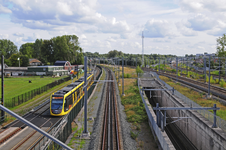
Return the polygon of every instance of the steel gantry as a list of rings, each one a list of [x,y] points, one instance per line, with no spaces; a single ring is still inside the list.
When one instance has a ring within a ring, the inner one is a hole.
[[[216,111],[220,109],[221,108],[216,107],[216,105],[215,103],[213,107],[159,107],[159,105],[157,102],[156,107],[153,107],[153,110],[156,110],[157,124],[161,129],[163,132],[166,125],[167,125],[166,122],[166,111],[169,110],[213,110],[214,114],[214,122],[212,128],[217,128],[216,121]],[[172,118],[176,118],[177,120],[170,122],[173,123],[174,123],[180,120],[188,118],[192,118],[190,117],[169,117]],[[163,112],[163,113],[161,112],[162,110]]]

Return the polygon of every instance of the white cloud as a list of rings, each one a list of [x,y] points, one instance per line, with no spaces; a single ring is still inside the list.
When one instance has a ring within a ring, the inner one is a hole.
[[[12,35],[19,37],[24,37],[24,33],[18,32],[16,33],[15,33]]]
[[[191,12],[200,12],[204,11],[217,12],[224,12],[226,9],[226,1],[224,0],[177,0],[177,2],[181,7],[184,10]]]
[[[112,37],[108,37],[107,40],[107,41],[112,42],[116,42],[117,41],[116,38]]]
[[[175,24],[177,28],[177,29],[182,35],[187,36],[195,36],[199,34],[197,32],[192,30],[192,29],[186,27],[186,23],[182,21],[183,22],[178,22]]]
[[[4,6],[0,4],[0,14],[3,13],[12,13],[12,11],[6,7],[4,7]]]
[[[96,11],[97,1],[95,0],[76,0],[72,1],[54,0],[50,0],[46,1],[42,0],[38,1],[39,0],[10,0],[13,4],[13,8],[11,9],[12,13],[12,21],[16,23],[20,23],[24,26],[31,29],[52,30],[56,30],[60,26],[70,26],[74,25],[81,24],[89,26],[85,31],[92,33],[100,32],[103,33],[113,33],[120,34],[124,38],[128,38],[127,34],[125,34],[131,30],[131,28],[126,21],[117,20],[114,16],[111,20],[100,13]]]
[[[167,39],[153,39],[153,42],[164,43],[162,42],[166,43],[171,41]]]
[[[7,34],[0,34],[0,39],[8,39],[9,35]]]
[[[188,19],[188,21],[190,24],[186,26],[193,29],[194,30],[198,31],[202,31],[211,29],[217,24],[217,20],[214,19],[206,16],[207,15],[199,14],[196,15],[192,18]]]
[[[190,42],[188,41],[178,41],[177,44],[180,45],[190,44]]]
[[[218,19],[218,24],[211,30],[207,32],[208,34],[216,36],[221,36],[226,33],[226,22],[219,20]]]
[[[33,36],[28,36],[27,38],[23,38],[22,40],[28,42],[34,42],[35,40],[40,38],[40,35],[36,33],[33,33]]]
[[[146,22],[148,23],[145,24],[144,33],[144,37],[155,38],[163,38],[169,36],[167,37],[176,36],[175,32],[174,34],[173,32],[173,28],[174,29],[173,25],[166,20],[157,20],[153,19]]]
[[[60,13],[61,12],[63,14],[71,16],[72,14],[73,16],[73,11],[72,13],[70,6],[66,3],[61,2],[57,2],[57,6],[56,7]]]

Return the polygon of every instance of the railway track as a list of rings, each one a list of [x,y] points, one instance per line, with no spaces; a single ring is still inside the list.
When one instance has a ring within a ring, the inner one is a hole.
[[[1,129],[0,136],[0,149],[7,150],[23,150],[30,149],[35,142],[42,137],[42,134],[41,134],[30,127],[29,127],[23,123],[18,120],[15,120],[15,121],[6,126]],[[50,117],[49,110],[50,104],[49,106],[49,101],[47,101],[39,107],[33,111],[30,111],[22,117],[31,122],[43,130],[47,132],[55,123],[61,119],[62,119],[62,117],[54,118]]]
[[[200,71],[202,70],[189,70],[188,68],[188,71],[191,71],[196,73],[200,75],[205,75],[204,72],[204,70]],[[210,74],[211,77],[212,75],[214,79],[219,79],[219,75],[214,74]],[[182,70],[187,71],[187,69],[183,68],[182,68],[178,66],[178,70]],[[226,80],[226,76],[221,75],[220,78],[221,79],[222,79]],[[206,76],[208,76],[209,72],[210,71],[206,70]],[[173,65],[173,68],[176,69],[176,65]],[[165,71],[168,72],[170,71]]]
[[[201,82],[191,79],[183,77],[178,76],[178,78],[176,75],[172,74],[170,74],[162,72],[157,72],[154,70],[146,68],[141,68],[145,71],[153,71],[160,75],[162,75],[170,78],[174,80],[178,80],[178,82],[188,85],[191,87],[198,89],[204,92],[208,93],[208,84],[206,83]],[[224,100],[226,100],[226,89],[219,87],[211,85],[210,86],[210,92],[211,94]]]
[[[115,86],[114,82],[109,82],[105,84],[107,84],[106,101],[105,106],[105,110],[103,124],[102,136],[101,145],[101,149],[104,150],[108,149],[109,150],[118,150],[122,149],[120,143],[119,127],[119,123],[117,107],[116,94],[115,90]],[[106,69],[108,73],[108,80],[114,80],[112,73],[109,69]]]

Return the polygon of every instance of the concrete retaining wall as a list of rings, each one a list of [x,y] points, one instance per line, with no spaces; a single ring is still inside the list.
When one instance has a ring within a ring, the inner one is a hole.
[[[183,119],[175,123],[188,138],[199,150],[219,150],[226,149],[226,134],[222,129],[218,128],[212,128],[213,123],[212,123],[195,111],[191,110],[192,111],[186,110],[188,111],[182,110],[170,110],[172,111],[167,111],[167,114],[171,117],[190,117],[192,118]],[[182,102],[178,98],[171,94],[171,92],[167,91],[152,91],[152,95],[155,95],[155,97],[151,99],[159,102],[160,106],[161,107],[191,107],[186,104]],[[159,84],[161,84],[160,81]]]

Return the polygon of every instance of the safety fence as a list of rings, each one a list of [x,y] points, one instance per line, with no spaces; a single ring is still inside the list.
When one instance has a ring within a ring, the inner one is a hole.
[[[185,103],[191,107],[203,107],[201,106],[187,97],[182,94],[176,90],[174,90],[174,95],[176,96]],[[214,114],[206,110],[197,110],[197,112],[198,112],[203,116],[209,120],[209,121],[213,123],[214,121]],[[217,119],[217,126],[221,128],[222,130],[226,131],[226,121],[217,116],[216,115]],[[164,84],[166,88],[171,89],[173,88],[170,86],[162,80],[161,80],[156,72],[149,72],[152,74],[162,83]],[[150,73],[149,76],[151,76]],[[143,78],[145,77],[146,79],[145,75]]]
[[[71,124],[76,117],[79,113],[82,108],[83,108],[84,104],[84,95],[82,98],[77,104],[71,111],[68,115],[67,115],[61,120],[52,127],[48,132],[56,138],[65,143],[67,139],[72,132],[72,124]],[[62,149],[62,147],[56,143],[48,139],[48,138],[44,136],[38,140],[30,150],[34,150],[45,149],[49,150],[58,149]],[[97,82],[94,82],[87,92],[88,92],[88,98],[89,98],[93,91],[95,87]],[[98,80],[99,79],[101,74],[102,74],[102,70],[100,69],[101,70],[99,74],[97,75],[96,80]]]

